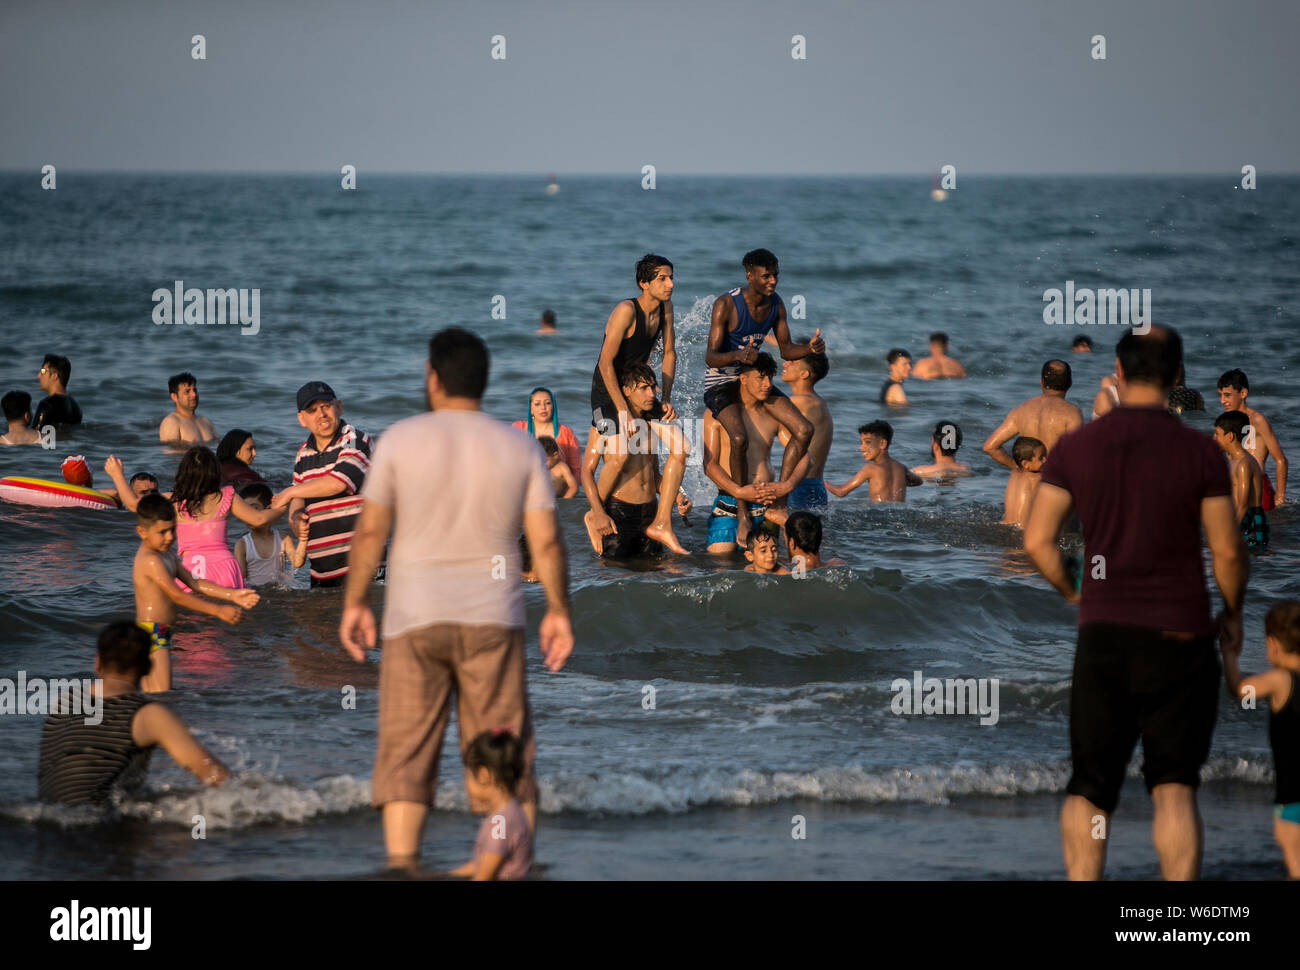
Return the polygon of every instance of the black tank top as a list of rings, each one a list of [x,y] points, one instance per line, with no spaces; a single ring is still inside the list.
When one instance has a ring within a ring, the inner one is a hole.
[[[886,403],[887,401],[888,394],[892,386],[900,383],[891,379],[887,379],[883,384],[879,396],[879,402]]]
[[[661,337],[663,330],[662,320],[664,315],[663,304],[660,304],[659,314],[661,323],[653,338],[649,336],[646,316],[637,299],[632,299],[635,318],[633,331],[631,335],[624,338],[615,355],[613,366],[616,377],[620,376],[623,370],[632,363],[648,363],[650,354]],[[598,362],[593,373],[591,400],[593,410],[602,405],[612,403],[599,367]]]
[[[107,801],[115,786],[129,790],[143,781],[151,751],[137,746],[132,739],[131,728],[134,715],[151,700],[138,692],[101,700],[102,721],[98,724],[85,724],[85,714],[49,714],[42,732],[38,773],[38,796],[41,801],[74,804],[100,804]]]
[[[1276,782],[1276,804],[1287,804],[1300,802],[1300,676],[1291,671],[1291,693],[1282,709],[1274,714],[1270,707],[1269,737],[1274,759]]]

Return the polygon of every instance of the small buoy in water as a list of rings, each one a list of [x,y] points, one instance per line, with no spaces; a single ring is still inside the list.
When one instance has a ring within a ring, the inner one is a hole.
[[[940,202],[946,200],[948,194],[946,190],[939,188],[933,188],[930,195],[933,201]]]

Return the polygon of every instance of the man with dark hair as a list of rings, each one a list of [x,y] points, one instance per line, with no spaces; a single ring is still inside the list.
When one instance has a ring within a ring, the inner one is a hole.
[[[392,540],[383,618],[378,734],[371,803],[381,810],[390,867],[415,868],[425,816],[435,797],[438,761],[455,693],[461,754],[483,730],[509,730],[523,742],[525,767],[515,792],[531,827],[535,826],[537,790],[532,768],[536,748],[527,698],[524,640],[525,609],[521,589],[519,536],[522,530],[547,599],[539,630],[540,651],[547,669],[559,671],[573,648],[565,555],[549,477],[538,441],[483,413],[480,406],[490,368],[487,347],[472,332],[451,327],[433,335],[426,367],[426,390],[430,411],[397,421],[382,434],[365,488],[345,592],[340,637],[345,650],[359,663],[377,643],[375,620],[367,601],[369,584],[391,534]]]
[[[168,383],[169,395],[174,404],[174,411],[163,418],[159,427],[159,438],[162,443],[178,446],[188,446],[198,444],[209,444],[217,440],[216,432],[210,420],[196,414],[199,398],[196,379],[189,371],[170,376]]]
[[[934,462],[930,465],[913,467],[910,472],[922,478],[931,478],[944,481],[957,477],[966,477],[972,474],[968,466],[956,460],[956,454],[962,443],[963,438],[960,427],[954,421],[940,421],[932,431],[931,451]]]
[[[1050,455],[1052,448],[1063,435],[1083,426],[1083,417],[1077,406],[1064,399],[1072,383],[1071,368],[1062,360],[1049,360],[1043,366],[1040,379],[1041,395],[1027,400],[1012,409],[1002,423],[985,441],[982,450],[1000,464],[1014,472],[1018,467],[1003,445],[1018,436],[1027,436],[1040,440]]]
[[[67,385],[70,379],[71,367],[68,358],[55,354],[46,354],[37,378],[40,388],[47,396],[40,401],[30,426],[38,432],[48,426],[54,426],[58,430],[82,424],[82,413],[76,402],[67,392]]]
[[[958,379],[968,377],[960,362],[946,355],[950,340],[945,332],[935,332],[930,335],[929,340],[930,356],[922,358],[916,362],[911,375],[923,380],[942,378]]]
[[[226,769],[191,733],[178,716],[162,704],[150,700],[141,691],[141,680],[150,670],[151,637],[134,623],[119,621],[108,624],[98,635],[94,693],[102,709],[100,721],[91,724],[82,714],[69,711],[48,714],[42,731],[38,777],[39,801],[79,805],[104,805],[119,791],[129,794],[140,786],[147,772],[152,749],[160,745],[180,765],[206,785],[217,787],[228,777]],[[85,708],[88,699],[76,697],[70,706],[78,710]]]
[[[1270,511],[1285,501],[1288,466],[1286,457],[1267,419],[1245,403],[1249,392],[1249,382],[1244,372],[1238,369],[1232,369],[1221,375],[1217,384],[1220,402],[1225,411],[1242,411],[1249,419],[1249,430],[1241,443],[1257,462],[1263,474],[1263,486],[1264,490],[1262,506],[1265,511]],[[1267,473],[1266,462],[1271,454],[1275,462],[1277,484],[1275,489]]]
[[[0,405],[8,426],[7,432],[0,436],[0,445],[15,445],[36,444],[41,442],[41,435],[29,426],[31,419],[31,398],[28,393],[21,391],[12,391],[5,394],[0,401]]]
[[[807,343],[794,343],[790,337],[784,304],[775,290],[779,275],[777,256],[765,249],[756,249],[746,253],[742,260],[747,285],[733,289],[714,301],[707,345],[704,402],[729,437],[730,477],[740,486],[748,484],[746,451],[748,443],[739,391],[739,365],[753,362],[769,333],[775,336],[782,360],[794,360],[826,352],[819,328]],[[814,427],[782,392],[773,387],[763,405],[788,434],[778,481],[788,481],[813,439]],[[744,501],[738,501],[738,516],[742,519],[740,535],[748,532],[748,507]]]
[[[539,329],[535,331],[536,335],[558,334],[557,319],[555,312],[550,309],[545,309],[542,314]]]
[[[632,364],[648,365],[651,352],[662,337],[662,400],[640,419],[648,421],[658,444],[646,436],[639,439],[657,455],[661,450],[667,455],[662,472],[663,486],[653,522],[646,529],[651,539],[678,553],[687,553],[673,532],[671,515],[679,496],[689,448],[681,428],[674,423],[677,416],[669,402],[675,374],[675,343],[671,297],[673,289],[673,264],[664,257],[649,252],[638,261],[635,272],[640,295],[617,304],[608,317],[598,362],[593,374],[591,396],[593,434],[610,439],[601,444],[605,467],[598,485],[601,503],[608,498],[629,454],[629,408],[619,386],[622,376]]]
[[[845,565],[844,560],[837,558],[823,561],[820,557],[820,549],[822,541],[822,526],[820,517],[805,510],[791,512],[784,525],[787,543],[787,549],[795,576],[811,570],[825,567]]]
[[[1070,879],[1099,879],[1103,873],[1109,824],[1135,743],[1142,737],[1145,781],[1154,803],[1153,838],[1165,879],[1193,879],[1200,869],[1202,834],[1195,795],[1200,769],[1208,756],[1217,710],[1219,672],[1200,542],[1203,527],[1224,607],[1216,623],[1223,642],[1240,644],[1242,606],[1248,570],[1234,515],[1227,470],[1213,442],[1166,411],[1166,394],[1181,364],[1182,342],[1172,329],[1153,325],[1147,334],[1127,333],[1117,347],[1118,408],[1058,441],[1049,454],[1025,529],[1024,547],[1043,576],[1068,601],[1080,605],[1070,704],[1070,737],[1073,771],[1060,817],[1066,871]],[[1085,544],[1081,593],[1068,575],[1057,537],[1071,510],[1076,508]]]
[[[348,558],[362,501],[361,491],[370,467],[371,437],[341,420],[342,404],[329,385],[318,380],[303,385],[297,392],[298,422],[311,433],[296,453],[292,485],[275,495],[272,508],[289,507],[289,530],[297,535],[301,515],[308,516],[310,578],[312,588],[342,586],[349,569]],[[455,380],[470,386],[478,378],[468,361],[465,372],[457,375]],[[481,381],[487,381],[485,369]]]
[[[1072,353],[1092,353],[1092,342],[1090,338],[1084,335],[1079,335],[1074,338],[1071,345],[1071,349]]]
[[[911,374],[912,360],[910,353],[904,349],[894,348],[889,351],[886,357],[889,375],[881,388],[878,401],[896,407],[906,406],[908,402],[901,383]]]
[[[813,435],[807,449],[809,461],[806,473],[790,493],[787,502],[788,509],[825,509],[829,503],[823,479],[825,464],[833,438],[833,422],[829,409],[813,388],[829,371],[829,360],[823,352],[792,360],[782,360],[781,379],[790,386],[789,399],[813,428]],[[782,445],[786,447],[791,439],[790,431],[781,425],[778,436]]]

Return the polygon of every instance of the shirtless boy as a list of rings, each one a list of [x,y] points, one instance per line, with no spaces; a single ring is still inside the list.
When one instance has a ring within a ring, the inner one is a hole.
[[[655,375],[646,363],[627,366],[620,379],[620,390],[628,408],[628,445],[624,459],[615,466],[607,465],[598,486],[595,473],[605,455],[605,446],[612,444],[617,448],[618,436],[589,434],[582,469],[582,487],[591,506],[583,519],[593,547],[601,557],[619,559],[643,555],[657,549],[658,533],[653,527],[659,505],[657,494],[661,486],[657,456],[649,444],[650,429],[648,415],[657,411]],[[674,483],[670,498],[683,499]]]
[[[1002,423],[985,441],[982,450],[1000,464],[1014,471],[1019,467],[1003,448],[1004,444],[1019,435],[1037,438],[1049,452],[1062,435],[1083,426],[1083,417],[1077,406],[1064,399],[1072,383],[1071,369],[1065,361],[1049,360],[1043,366],[1040,379],[1041,395],[1027,400],[1012,409]]]
[[[941,421],[935,427],[932,434],[931,451],[934,461],[931,465],[918,466],[911,469],[912,474],[922,478],[946,481],[959,477],[966,477],[972,474],[968,466],[956,460],[956,453],[962,442],[962,433],[960,427],[953,421]]]
[[[537,440],[545,452],[552,487],[557,498],[572,498],[578,493],[578,484],[571,470],[564,460],[558,445],[554,438],[547,436],[543,436]]]
[[[833,420],[824,400],[815,392],[814,387],[829,372],[829,363],[825,353],[820,353],[793,360],[782,361],[781,378],[790,388],[789,399],[813,428],[812,438],[807,448],[808,464],[807,472],[790,493],[787,503],[788,510],[803,509],[824,510],[829,503],[823,479],[824,466],[833,439]],[[785,427],[781,425],[778,435],[783,447],[787,446],[792,437]]]
[[[821,519],[811,512],[800,510],[790,514],[785,524],[786,543],[792,566],[799,572],[805,572],[824,567],[845,565],[845,561],[839,558],[824,560],[820,559],[820,548],[822,541],[822,530]]]
[[[784,510],[758,509],[750,516],[740,516],[739,503],[768,504],[788,496],[801,480],[810,458],[807,452],[800,458],[788,480],[777,482],[770,463],[771,448],[781,426],[766,407],[776,364],[769,354],[760,351],[754,360],[739,366],[738,392],[741,418],[746,437],[744,486],[730,475],[731,438],[720,421],[706,411],[703,428],[704,472],[720,489],[709,519],[708,552],[726,553],[745,546],[750,533],[768,513],[778,522]],[[724,495],[737,501],[728,502]]]
[[[168,381],[169,394],[175,406],[175,410],[163,419],[159,427],[160,442],[177,445],[211,444],[217,440],[215,429],[208,419],[196,414],[199,398],[196,378],[188,371],[170,377]]]
[[[1242,441],[1243,446],[1255,458],[1263,474],[1263,493],[1262,508],[1267,512],[1284,503],[1285,499],[1288,465],[1286,457],[1267,419],[1256,410],[1246,405],[1246,400],[1249,393],[1249,383],[1245,373],[1238,369],[1226,371],[1218,380],[1219,400],[1225,411],[1241,411],[1247,415],[1253,434],[1247,433]],[[1267,471],[1268,456],[1274,457],[1275,465],[1276,489],[1270,480]]]
[[[923,380],[946,378],[951,379],[967,378],[967,374],[960,363],[947,355],[949,340],[948,336],[942,332],[931,333],[929,340],[930,356],[922,358],[915,363],[912,374],[915,378]]]
[[[1018,466],[1009,477],[1004,494],[1004,515],[1000,523],[1023,528],[1028,519],[1034,495],[1041,481],[1041,470],[1046,458],[1046,450],[1042,442],[1030,436],[1020,436],[1013,445],[1012,456]]]
[[[0,436],[0,445],[16,445],[37,444],[41,442],[41,434],[28,426],[31,422],[31,396],[25,391],[11,391],[0,398],[0,408],[8,425],[6,433]]]
[[[233,626],[243,617],[243,610],[254,606],[259,600],[258,594],[250,589],[235,590],[194,577],[178,560],[172,549],[175,537],[176,513],[173,504],[158,494],[149,494],[138,501],[136,533],[142,541],[134,560],[132,574],[135,597],[137,625],[151,636],[152,644],[151,653],[152,667],[139,684],[146,693],[171,690],[170,639],[176,608],[180,607],[213,616]],[[176,583],[177,578],[200,595],[181,592]],[[213,603],[212,599],[226,600],[225,604]]]
[[[762,574],[789,575],[789,570],[779,563],[777,537],[768,526],[755,526],[747,539],[745,556],[750,564],[745,567],[745,571]]]
[[[842,486],[826,483],[827,490],[841,499],[865,483],[869,485],[869,497],[872,502],[903,502],[906,498],[906,487],[922,484],[922,479],[912,473],[901,463],[891,457],[888,452],[893,436],[893,427],[886,422],[878,420],[861,426],[858,430],[860,438],[860,451],[865,463],[861,470]]]
[[[662,447],[655,447],[647,434],[640,439],[640,448],[667,453],[662,475],[664,485],[653,521],[647,526],[650,537],[676,553],[687,553],[672,530],[672,511],[678,496],[689,450],[681,428],[673,423],[677,416],[669,402],[675,375],[675,343],[671,297],[673,289],[673,264],[664,257],[650,253],[637,262],[635,272],[640,295],[617,304],[607,319],[599,358],[593,374],[591,397],[593,435],[610,439],[602,444],[606,470],[598,498],[604,503],[633,446],[626,426],[630,412],[619,385],[623,373],[633,364],[647,365],[652,350],[662,338],[662,401],[656,401],[652,411],[644,416]]]
[[[1232,485],[1235,516],[1240,525],[1243,540],[1249,549],[1265,549],[1270,537],[1268,521],[1262,506],[1263,474],[1257,461],[1242,445],[1249,419],[1244,412],[1235,410],[1223,413],[1215,421],[1213,438],[1229,460],[1229,474]]]
[[[878,401],[891,406],[902,407],[909,404],[901,383],[911,374],[912,361],[911,356],[906,350],[897,348],[889,350],[886,359],[889,370],[889,376],[882,386]]]

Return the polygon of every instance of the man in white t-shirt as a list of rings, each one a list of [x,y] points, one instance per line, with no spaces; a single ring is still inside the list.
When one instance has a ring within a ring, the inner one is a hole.
[[[523,532],[548,604],[539,628],[540,651],[549,670],[559,671],[573,649],[565,554],[555,512],[554,494],[540,444],[479,410],[490,368],[487,348],[476,335],[453,327],[432,336],[425,382],[431,411],[398,421],[384,432],[375,450],[352,545],[340,632],[343,647],[359,663],[376,643],[376,622],[367,602],[368,588],[390,535],[380,674],[379,729],[371,804],[381,809],[390,868],[415,868],[424,818],[433,803],[439,755],[455,691],[461,751],[482,731],[509,729],[524,742],[526,768],[516,792],[531,827],[536,825],[536,784],[531,770],[535,752],[526,691],[523,604],[518,536]]]

